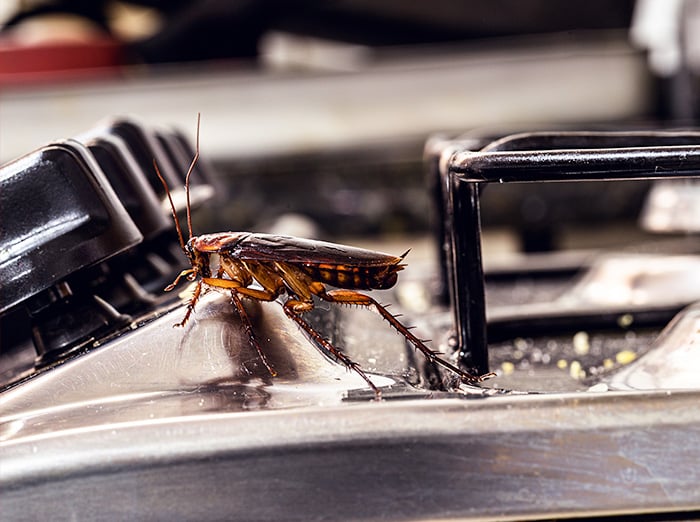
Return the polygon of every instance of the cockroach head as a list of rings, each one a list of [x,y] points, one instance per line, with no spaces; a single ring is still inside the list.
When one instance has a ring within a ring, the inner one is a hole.
[[[185,243],[184,251],[190,262],[192,267],[192,280],[199,275],[206,277],[211,277],[210,258],[210,253],[199,249],[196,244],[202,238],[192,237]]]

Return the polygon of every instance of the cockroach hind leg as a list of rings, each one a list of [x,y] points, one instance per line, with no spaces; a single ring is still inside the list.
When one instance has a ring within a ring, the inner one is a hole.
[[[474,377],[476,380],[476,382],[484,382],[484,381],[497,376],[498,375],[494,372],[488,372],[488,373]]]
[[[461,383],[473,386],[483,382],[488,379],[497,375],[493,372],[491,372],[481,375],[473,374],[465,370],[461,370],[461,372],[458,376]]]
[[[304,319],[301,317],[300,312],[293,307],[300,302],[293,299],[290,299],[281,305],[286,315],[297,323],[311,338],[315,342],[320,345],[329,353],[335,357],[349,370],[353,371],[363,379],[374,393],[376,401],[381,401],[382,397],[381,390],[375,385],[357,362],[353,361],[350,357],[334,346],[328,341]]]
[[[481,377],[475,376],[440,357],[438,352],[431,349],[425,345],[425,342],[417,337],[393,315],[383,306],[371,297],[361,293],[350,290],[333,290],[318,296],[329,301],[335,302],[356,304],[367,307],[374,307],[385,320],[409,342],[425,356],[429,361],[442,367],[458,377],[465,383],[477,383],[483,380]]]

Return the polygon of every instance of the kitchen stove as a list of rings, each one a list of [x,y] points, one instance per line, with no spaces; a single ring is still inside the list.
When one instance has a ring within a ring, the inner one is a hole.
[[[573,183],[691,179],[700,175],[700,131],[474,133],[429,139],[425,149],[425,165],[436,212],[435,256],[418,254],[394,289],[376,293],[446,356],[482,373],[497,373],[479,386],[461,384],[427,363],[371,312],[320,303],[307,319],[358,362],[382,389],[384,401],[376,402],[362,380],[312,344],[275,303],[245,302],[257,334],[279,376],[272,378],[258,359],[225,296],[210,291],[185,329],[171,327],[182,319],[187,291],[174,296],[161,291],[185,266],[152,164],[154,159],[172,186],[181,186],[193,147],[179,133],[117,118],[71,140],[53,143],[1,168],[0,357],[0,474],[3,510],[11,518],[145,518],[295,520],[538,519],[627,515],[695,518],[700,508],[697,437],[700,424],[697,341],[700,328],[700,249],[695,236],[667,236],[633,249],[523,254],[495,263],[482,255],[482,217],[489,191],[517,183]],[[220,206],[221,178],[204,162],[195,174],[194,200],[202,214]],[[653,216],[665,211],[667,229],[670,195],[645,210],[645,223],[660,223]],[[180,212],[185,207],[181,191],[174,194]],[[684,193],[688,185],[671,185],[672,193]]]

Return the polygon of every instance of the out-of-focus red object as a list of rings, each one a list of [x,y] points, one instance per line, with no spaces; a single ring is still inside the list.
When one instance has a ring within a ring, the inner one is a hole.
[[[13,42],[12,38],[0,39],[0,87],[40,84],[115,76],[120,74],[122,66],[125,62],[125,49],[123,43],[107,37],[78,42],[65,41],[25,44]]]

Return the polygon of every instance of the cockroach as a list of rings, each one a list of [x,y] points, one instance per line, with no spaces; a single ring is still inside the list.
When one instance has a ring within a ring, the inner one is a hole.
[[[198,115],[195,154],[185,176],[186,212],[189,239],[185,241],[168,185],[154,160],[155,170],[164,187],[169,200],[181,248],[191,264],[190,268],[183,270],[164,291],[171,291],[183,278],[196,284],[183,319],[176,326],[185,327],[205,287],[229,292],[232,305],[237,313],[250,341],[270,375],[276,377],[276,372],[269,362],[256,338],[251,322],[241,300],[247,298],[262,301],[274,301],[286,294],[282,307],[286,315],[298,324],[310,337],[349,369],[359,374],[373,391],[377,399],[381,399],[381,391],[358,364],[328,341],[303,318],[302,314],[314,309],[314,296],[327,302],[374,308],[385,320],[430,361],[452,372],[464,382],[475,383],[483,379],[459,368],[441,357],[439,353],[429,348],[381,304],[371,297],[357,290],[391,289],[397,281],[398,273],[406,266],[401,263],[408,252],[398,256],[327,242],[287,236],[247,232],[225,232],[193,236],[190,197],[190,177],[199,158],[199,135],[200,119]],[[326,289],[327,285],[336,289]]]

